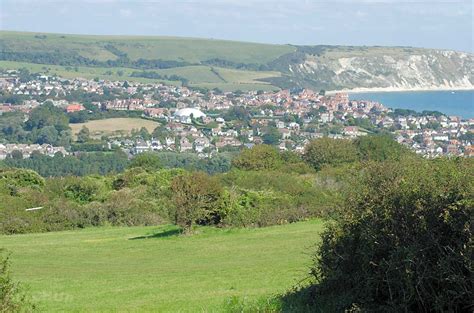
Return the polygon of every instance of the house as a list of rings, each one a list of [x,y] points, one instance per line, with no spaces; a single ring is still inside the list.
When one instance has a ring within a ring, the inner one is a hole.
[[[199,153],[202,152],[203,152],[204,149],[210,147],[210,142],[208,138],[206,137],[198,137],[194,142],[194,150]]]
[[[80,111],[85,110],[84,106],[80,104],[71,104],[66,107],[66,112],[69,113],[79,112]]]
[[[219,148],[221,148],[227,146],[231,146],[236,147],[241,146],[241,142],[235,138],[231,137],[221,137],[216,143],[216,147]]]
[[[135,154],[137,154],[145,152],[150,150],[150,144],[143,140],[138,140],[135,144],[134,150]]]
[[[146,115],[153,118],[164,118],[167,116],[168,112],[168,110],[164,108],[148,108],[144,110],[145,115]]]
[[[182,137],[180,141],[180,151],[183,152],[188,151],[193,149],[193,145],[186,137]]]

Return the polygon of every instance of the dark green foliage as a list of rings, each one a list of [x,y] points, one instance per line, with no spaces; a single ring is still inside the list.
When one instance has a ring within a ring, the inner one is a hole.
[[[6,139],[13,142],[48,144],[60,146],[68,146],[71,140],[71,134],[69,126],[69,120],[65,113],[60,109],[54,106],[49,102],[46,103],[32,110],[26,123],[23,122],[23,114],[15,112],[0,116],[0,135],[5,136]]]
[[[10,264],[9,255],[2,249],[0,249],[0,312],[4,313],[11,312],[33,312],[36,307],[32,303],[20,284],[13,281],[10,270]]]
[[[406,156],[414,154],[410,150],[393,140],[392,136],[386,135],[375,135],[369,136],[360,137],[354,141],[357,148],[359,157],[362,161],[366,161],[371,160],[376,161],[395,160],[399,160]]]
[[[271,171],[232,171],[221,176],[221,180],[228,191],[226,199],[227,213],[224,224],[244,227],[253,226],[265,226],[298,221],[309,217],[324,216],[331,214],[339,204],[341,197],[338,192],[338,188],[333,185],[321,183],[315,179],[314,175],[303,176],[293,172]]]
[[[53,126],[58,132],[63,131],[69,129],[68,121],[69,121],[65,113],[61,109],[56,107],[49,102],[46,103],[32,110],[26,123],[27,130],[40,129],[49,126]]]
[[[466,312],[471,311],[474,297],[472,283],[472,227],[471,222],[474,205],[474,168],[472,160],[421,160],[414,159],[401,162],[366,163],[353,182],[344,210],[334,223],[329,226],[323,237],[323,242],[317,255],[317,263],[310,272],[319,284],[304,302],[326,308],[324,312],[339,312],[349,309],[358,308],[366,312]]]
[[[142,77],[152,79],[164,80],[175,81],[181,81],[183,85],[187,85],[189,82],[189,80],[183,77],[176,75],[163,75],[153,71],[145,71],[139,72],[135,71],[129,76],[134,77]]]
[[[32,169],[45,177],[56,176],[63,176],[72,175],[81,176],[95,174],[105,175],[105,174],[122,172],[126,167],[128,163],[128,158],[123,152],[118,151],[111,153],[103,153],[99,152],[87,153],[82,153],[78,156],[64,156],[56,155],[52,157],[39,154],[27,159],[16,159],[8,158],[3,161],[6,165],[11,167],[26,168]]]
[[[282,136],[276,127],[269,127],[265,129],[265,132],[262,137],[263,142],[268,145],[276,145],[279,143]]]
[[[156,153],[152,153],[150,152],[148,153],[143,153],[139,154],[132,159],[129,165],[129,168],[140,167],[148,171],[154,171],[159,169],[162,168],[161,162],[159,157]]]
[[[28,52],[20,52],[2,51],[0,54],[0,60],[14,61],[18,61],[41,64],[46,64],[66,66],[77,66],[100,67],[108,67],[112,68],[117,67],[123,67],[149,69],[164,69],[190,65],[192,63],[169,60],[164,60],[156,59],[152,60],[146,59],[131,60],[122,52],[120,57],[114,60],[101,61],[84,57],[75,52],[62,52],[58,51],[52,52],[40,52],[36,51]]]
[[[85,126],[83,126],[77,135],[77,141],[81,143],[84,143],[89,141],[90,139],[90,130]]]
[[[223,204],[222,200],[223,190],[217,179],[201,172],[192,173],[180,175],[174,178],[171,183],[172,198],[175,210],[174,215],[175,224],[183,228],[184,232],[188,232],[192,229],[192,225],[196,222],[203,224],[219,224],[223,216]]]
[[[342,139],[333,139],[325,137],[311,141],[305,148],[303,159],[308,163],[318,170],[325,166],[337,166],[346,163],[350,163],[356,161],[358,158],[356,148],[351,141]]]
[[[282,165],[282,161],[281,157],[276,149],[268,145],[257,145],[249,149],[243,150],[239,156],[233,159],[232,164],[234,167],[244,170],[273,170],[278,168]]]
[[[4,168],[6,169],[0,169],[0,184],[9,185],[19,187],[44,187],[45,181],[42,177],[32,170],[24,169]]]
[[[231,166],[231,162],[232,158],[235,153],[226,152],[217,154],[210,158],[199,158],[196,154],[190,153],[162,152],[158,153],[161,162],[164,168],[182,168],[188,170],[202,171],[211,174],[227,172]]]

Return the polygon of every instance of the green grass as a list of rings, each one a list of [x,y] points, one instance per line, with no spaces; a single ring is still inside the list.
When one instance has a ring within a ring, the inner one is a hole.
[[[168,76],[175,75],[185,78],[189,80],[189,85],[193,87],[219,88],[226,91],[245,90],[277,90],[280,89],[266,82],[258,81],[257,79],[280,76],[280,72],[268,71],[251,71],[227,69],[215,67],[214,69],[222,78],[211,71],[211,67],[207,66],[187,66],[168,69],[152,70],[146,70]],[[181,85],[180,81],[161,80],[130,76],[134,71],[141,72],[141,70],[129,68],[118,67],[114,68],[98,67],[69,67],[46,64],[38,64],[25,62],[7,61],[0,61],[0,69],[14,69],[25,68],[32,72],[39,72],[71,79],[79,77],[90,79],[98,78],[116,81],[122,81],[126,80],[144,83],[154,83],[161,82],[170,85]],[[123,72],[122,76],[117,75],[119,71]]]
[[[76,231],[8,236],[0,236],[0,246],[11,251],[14,277],[28,285],[34,299],[43,311],[141,311],[168,312],[221,312],[225,303],[234,297],[248,301],[256,301],[284,292],[304,278],[311,261],[311,254],[323,228],[322,220],[314,220],[287,225],[256,229],[227,229],[201,228],[193,236],[177,236],[175,226],[114,228],[92,228]]]
[[[169,37],[125,36],[104,36],[49,34],[6,31],[0,31],[0,44],[5,50],[19,53],[32,51],[42,53],[59,51],[66,54],[76,53],[87,58],[100,61],[116,60],[117,56],[107,50],[108,44],[126,54],[132,60],[143,59],[188,62],[189,66],[150,70],[165,76],[177,75],[187,79],[191,87],[219,88],[226,91],[245,90],[276,90],[280,88],[258,80],[262,78],[276,77],[282,74],[276,71],[258,71],[225,69],[216,67],[214,71],[210,67],[201,63],[211,59],[220,59],[237,63],[264,65],[287,53],[293,52],[297,48],[287,45],[276,45],[208,39]],[[112,68],[98,67],[73,66],[69,67],[47,64],[37,64],[24,62],[0,61],[0,68],[11,69],[26,68],[33,72],[39,72],[69,78],[83,77],[89,79],[97,78],[111,80],[127,80],[145,83],[152,82],[160,82],[173,85],[181,85],[179,81],[160,80],[137,77],[131,77],[132,72],[142,70],[130,68],[116,67]]]
[[[157,59],[179,61],[185,61],[191,63],[197,63],[215,58],[219,58],[238,63],[247,63],[264,64],[273,60],[284,54],[296,51],[294,47],[287,45],[278,45],[224,40],[157,36],[99,36],[24,32],[0,31],[0,36],[9,50],[18,52],[33,51],[45,52],[57,49],[64,51],[76,51],[82,56],[103,61],[110,59],[116,59],[115,55],[108,51],[104,46],[109,43],[128,55],[130,59],[135,60],[140,58],[147,59]],[[46,38],[36,38],[37,35],[45,35]]]

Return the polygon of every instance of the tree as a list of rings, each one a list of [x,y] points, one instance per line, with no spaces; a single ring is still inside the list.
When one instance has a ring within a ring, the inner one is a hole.
[[[357,148],[360,159],[365,161],[370,160],[378,161],[391,160],[400,160],[403,156],[412,154],[408,149],[395,141],[391,136],[387,135],[373,135],[369,136],[360,137],[354,141]]]
[[[37,133],[35,142],[39,144],[50,144],[54,145],[57,143],[59,134],[57,130],[54,126],[46,126],[40,129],[39,129]]]
[[[303,159],[317,170],[319,170],[325,165],[331,165],[335,166],[340,164],[353,162],[357,160],[357,150],[351,141],[342,139],[333,139],[325,137],[325,138],[316,139],[307,144],[303,155]]]
[[[232,160],[232,165],[240,169],[245,170],[274,170],[280,167],[282,163],[281,157],[278,151],[274,147],[267,145],[256,145],[250,149],[246,149],[241,152],[239,156]]]
[[[56,107],[49,101],[42,105],[32,110],[29,117],[28,121],[26,123],[27,130],[40,129],[47,126],[53,126],[58,132],[70,129],[69,128],[69,119],[65,113],[60,109]]]
[[[18,160],[23,159],[23,153],[19,150],[14,150],[10,153],[10,157],[13,159]]]
[[[158,170],[162,168],[162,165],[159,157],[156,153],[150,152],[145,152],[139,154],[132,159],[129,168],[141,167],[144,169],[148,171],[154,171]]]
[[[192,229],[193,223],[198,222],[205,224],[218,224],[222,218],[222,201],[223,190],[218,180],[202,172],[194,172],[177,176],[172,180],[171,187],[173,194],[172,198],[175,208],[174,216],[175,224],[183,228],[184,233],[189,233]]]
[[[81,143],[85,143],[89,141],[90,139],[90,133],[89,129],[85,126],[83,126],[79,132],[77,136],[77,141]]]
[[[282,136],[276,127],[268,127],[265,132],[265,133],[262,137],[263,142],[267,145],[274,145],[278,144]]]

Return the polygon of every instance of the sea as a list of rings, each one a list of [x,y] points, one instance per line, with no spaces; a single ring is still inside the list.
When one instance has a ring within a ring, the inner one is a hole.
[[[458,116],[464,119],[474,118],[474,90],[461,91],[421,91],[399,92],[379,92],[357,93],[349,93],[350,100],[367,100],[376,101],[390,108],[395,108],[410,109],[419,112],[426,110],[433,111],[438,111],[449,116],[453,115]]]

